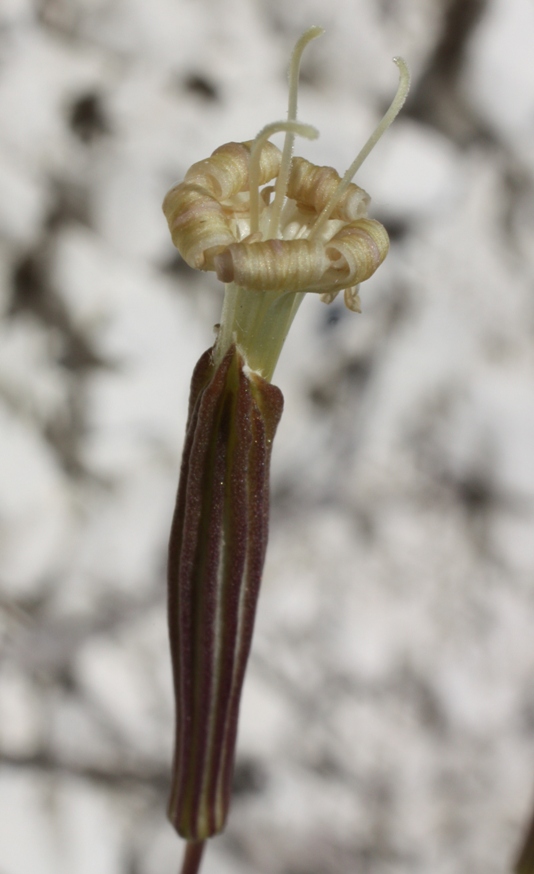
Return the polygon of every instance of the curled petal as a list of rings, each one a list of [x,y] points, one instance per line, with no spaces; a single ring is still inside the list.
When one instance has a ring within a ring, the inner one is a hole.
[[[234,282],[240,287],[261,291],[291,291],[296,292],[305,290],[310,286],[320,282],[330,263],[326,255],[323,244],[303,239],[286,241],[274,240],[251,243],[235,243],[214,258],[214,263],[218,278],[224,282]]]
[[[325,275],[325,283],[338,282],[341,287],[353,286],[369,278],[376,270],[384,260],[389,249],[389,240],[386,230],[379,222],[369,219],[359,219],[343,227],[326,245],[326,251],[331,262],[331,268]]]
[[[211,193],[217,200],[224,201],[249,188],[249,168],[250,154],[253,141],[242,143],[231,142],[223,145],[215,150],[209,158],[193,164],[186,174],[185,181],[199,185]],[[260,184],[264,184],[276,176],[280,167],[281,157],[281,152],[272,142],[266,142],[262,149],[260,157]]]
[[[293,157],[287,191],[287,195],[299,203],[314,209],[317,213],[321,212],[340,183],[341,179],[336,170],[327,166],[316,166],[302,157]],[[345,193],[331,214],[330,218],[351,221],[365,215],[370,201],[369,195],[361,188],[354,183],[350,183]]]
[[[173,187],[166,196],[163,205],[163,210],[167,219],[173,242],[186,262],[195,269],[213,270],[213,257],[236,240],[231,228],[229,213],[221,203],[249,188],[249,168],[252,141],[243,143],[228,143],[215,150],[211,157],[193,165],[186,174],[185,181]],[[276,176],[280,166],[281,152],[273,143],[265,142],[260,155],[260,184],[264,184]]]
[[[267,140],[263,145],[260,152],[259,179],[259,185],[262,185],[276,177],[279,171],[281,163],[281,153],[277,146]],[[243,144],[250,152],[256,140],[250,140]],[[249,181],[247,176],[245,187],[241,190],[245,191],[249,189]]]
[[[230,224],[222,206],[218,202],[207,190],[196,184],[181,183],[170,190],[166,196],[163,205],[163,210],[167,219],[173,242],[186,262],[193,268],[205,270],[213,269],[212,256],[234,242],[235,238],[230,229]]]

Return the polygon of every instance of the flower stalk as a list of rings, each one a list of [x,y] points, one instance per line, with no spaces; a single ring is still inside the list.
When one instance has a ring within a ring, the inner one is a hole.
[[[270,383],[287,334],[305,293],[316,293],[328,304],[343,290],[345,303],[352,311],[360,312],[359,284],[372,275],[386,257],[390,242],[382,224],[366,216],[370,197],[352,181],[355,172],[401,108],[409,88],[409,74],[403,59],[394,59],[400,71],[400,85],[392,105],[343,178],[331,167],[318,167],[292,154],[295,137],[315,138],[318,131],[297,121],[297,95],[300,60],[305,46],[324,31],[314,26],[295,45],[290,67],[288,119],[267,125],[252,142],[225,144],[191,167],[184,180],[167,194],[163,206],[173,241],[187,263],[197,269],[214,271],[225,286],[223,310],[215,345],[202,356],[193,374],[179,487],[169,546],[168,579],[169,626],[176,707],[176,729],[169,820],[188,842],[181,874],[197,874],[205,840],[223,829],[228,815],[241,690],[250,647],[267,541],[269,506],[269,472],[272,443],[284,404],[280,390]],[[282,152],[270,142],[271,135],[286,132]]]
[[[183,862],[181,867],[180,874],[198,874],[205,848],[205,841],[189,841],[186,845]]]
[[[534,811],[531,820],[529,824],[518,856],[513,868],[514,874],[534,874]]]

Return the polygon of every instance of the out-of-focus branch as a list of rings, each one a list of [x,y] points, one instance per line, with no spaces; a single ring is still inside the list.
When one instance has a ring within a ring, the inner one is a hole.
[[[419,120],[433,125],[454,140],[462,144],[477,139],[493,139],[491,134],[477,115],[474,107],[467,104],[459,86],[460,79],[470,40],[487,6],[487,0],[446,0],[442,32],[423,74],[413,90],[407,108],[408,113]]]
[[[534,874],[534,810],[533,810],[530,823],[520,852],[514,867],[514,874]]]
[[[0,751],[0,764],[57,775],[83,778],[98,784],[114,788],[127,788],[133,785],[149,787],[159,793],[167,793],[169,784],[167,769],[147,768],[138,770],[121,767],[114,769],[109,769],[93,765],[84,765],[73,762],[62,761],[44,749],[30,755],[16,755]]]

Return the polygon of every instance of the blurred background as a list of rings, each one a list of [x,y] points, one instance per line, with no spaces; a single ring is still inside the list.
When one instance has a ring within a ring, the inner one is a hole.
[[[320,128],[319,141],[297,143],[297,154],[344,171],[390,101],[398,82],[392,55],[405,56],[414,77],[407,107],[356,179],[372,196],[371,214],[385,223],[393,243],[387,262],[362,289],[362,316],[309,298],[300,311],[274,378],[287,399],[273,457],[271,540],[241,718],[233,807],[226,833],[209,845],[204,874],[496,874],[510,870],[534,801],[534,78],[534,8],[529,0],[37,0],[1,0],[0,28],[0,874],[165,874],[177,871],[181,844],[165,820],[173,715],[165,613],[166,544],[176,488],[191,370],[213,337],[223,294],[213,276],[193,273],[173,250],[160,206],[165,192],[195,162],[226,141],[251,139],[264,124],[286,114],[286,70],[293,41],[312,23],[328,31],[306,51],[302,69],[299,118]]]

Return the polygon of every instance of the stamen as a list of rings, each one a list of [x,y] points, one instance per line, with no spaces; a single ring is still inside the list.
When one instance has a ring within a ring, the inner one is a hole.
[[[336,206],[343,196],[356,173],[381,137],[399,113],[406,99],[410,85],[410,74],[406,63],[400,56],[392,59],[399,69],[399,84],[394,98],[389,108],[376,128],[348,169],[334,192],[318,217],[308,238],[315,239],[323,228]]]
[[[288,131],[311,140],[316,139],[320,134],[315,127],[293,121],[280,121],[268,124],[257,135],[251,149],[249,168],[250,212],[250,234],[259,232],[259,194],[260,162],[261,152],[266,141],[274,134],[281,131]]]
[[[280,168],[276,183],[274,199],[272,203],[269,224],[269,237],[277,236],[281,211],[286,194],[294,142],[295,137],[294,133],[288,130],[285,137]],[[295,121],[297,117],[298,87],[301,58],[307,44],[324,33],[324,29],[318,26],[313,26],[304,32],[295,45],[291,58],[289,72],[289,91],[287,121]]]

